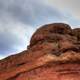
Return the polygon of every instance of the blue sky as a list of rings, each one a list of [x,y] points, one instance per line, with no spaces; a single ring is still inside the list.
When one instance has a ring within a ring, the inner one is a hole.
[[[0,0],[0,59],[12,54],[16,54],[14,53],[19,52],[23,50],[27,49],[27,45],[29,45],[30,38],[32,34],[33,34],[36,29],[42,25],[50,23],[60,22],[64,22],[70,24],[72,27],[73,28],[79,27],[80,25],[80,4],[79,6],[80,0]]]

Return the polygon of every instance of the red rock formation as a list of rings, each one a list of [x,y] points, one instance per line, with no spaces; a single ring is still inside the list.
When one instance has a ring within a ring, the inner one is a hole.
[[[0,80],[80,80],[80,29],[71,29],[71,27],[69,25],[61,23],[55,23],[53,24],[48,24],[43,26],[36,31],[33,35],[30,42],[30,45],[28,46],[28,50],[26,50],[18,54],[14,55],[12,55],[0,61]]]

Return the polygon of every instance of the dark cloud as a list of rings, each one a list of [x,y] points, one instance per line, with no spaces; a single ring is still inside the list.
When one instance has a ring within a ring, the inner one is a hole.
[[[9,13],[9,15],[13,16],[14,18],[26,24],[31,24],[29,25],[34,24],[37,22],[35,21],[41,20],[42,22],[46,19],[47,22],[47,19],[52,17],[55,18],[61,19],[63,17],[61,13],[57,10],[54,8],[42,3],[41,1],[33,0],[35,1],[31,0],[13,0],[9,1],[11,0],[5,0],[7,1],[3,0],[1,3],[0,9],[1,8],[3,10],[4,10]]]
[[[0,37],[1,37],[0,42],[0,53],[2,54],[6,53],[5,54],[11,51],[14,51],[15,45],[16,47],[18,43],[15,43],[19,41],[20,40],[16,40],[13,34],[7,33],[3,33],[5,34],[1,34]]]

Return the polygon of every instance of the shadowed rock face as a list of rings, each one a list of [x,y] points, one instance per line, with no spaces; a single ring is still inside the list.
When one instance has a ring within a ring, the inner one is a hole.
[[[69,25],[62,23],[54,23],[52,24],[48,24],[41,27],[34,33],[31,39],[30,44],[28,47],[28,49],[18,54],[14,55],[12,55],[0,61],[0,80],[80,80],[80,28],[72,29],[71,28]]]

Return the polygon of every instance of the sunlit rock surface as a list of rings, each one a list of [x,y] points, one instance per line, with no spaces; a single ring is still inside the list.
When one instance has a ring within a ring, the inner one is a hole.
[[[0,80],[80,80],[80,28],[72,29],[71,28],[68,24],[60,23],[52,23],[54,24],[50,24],[44,25],[38,29],[37,30],[32,36],[31,40],[30,41],[30,46],[29,44],[28,49],[18,54],[14,55],[12,55],[0,61]]]

